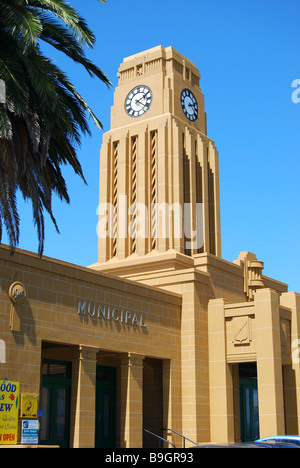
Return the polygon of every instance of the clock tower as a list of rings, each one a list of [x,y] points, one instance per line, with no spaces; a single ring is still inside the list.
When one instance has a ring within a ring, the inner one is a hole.
[[[104,135],[100,158],[100,197],[98,210],[99,220],[97,228],[99,243],[98,264],[126,259],[133,256],[150,256],[172,250],[191,257],[201,253],[209,253],[221,257],[218,154],[213,141],[207,137],[203,94],[199,86],[200,75],[195,65],[171,47],[165,48],[160,46],[124,59],[118,71],[119,83],[115,91],[114,102],[111,112],[111,130]]]

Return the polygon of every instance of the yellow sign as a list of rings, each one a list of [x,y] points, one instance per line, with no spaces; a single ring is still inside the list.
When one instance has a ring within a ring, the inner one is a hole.
[[[18,434],[18,421],[19,399],[19,382],[13,382],[2,380],[0,382],[0,445],[8,445],[17,444]]]
[[[21,418],[32,419],[37,419],[38,413],[38,396],[35,394],[22,394],[21,397]]]

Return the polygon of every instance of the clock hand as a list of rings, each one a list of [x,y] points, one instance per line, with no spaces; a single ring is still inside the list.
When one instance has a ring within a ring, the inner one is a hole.
[[[145,105],[140,102],[140,101],[144,99],[146,100],[146,94],[145,94],[142,96],[143,97],[137,100],[136,99],[136,103],[140,104]]]
[[[143,107],[141,108],[147,108],[146,103],[147,105],[147,101],[145,103],[139,102],[143,99],[145,99],[146,101],[146,95],[145,95],[140,99],[135,101],[135,104],[137,104],[141,106]]]

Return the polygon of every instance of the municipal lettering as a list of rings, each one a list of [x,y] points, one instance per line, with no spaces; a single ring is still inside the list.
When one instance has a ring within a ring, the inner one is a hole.
[[[93,303],[79,299],[77,311],[78,315],[89,316],[96,319],[110,321],[123,324],[123,325],[140,327],[142,328],[146,328],[144,317],[142,313],[134,313],[128,310],[123,309],[111,306],[98,304]]]

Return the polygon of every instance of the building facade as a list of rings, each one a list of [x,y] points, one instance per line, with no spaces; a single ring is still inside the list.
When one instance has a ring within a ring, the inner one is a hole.
[[[99,239],[98,262],[86,268],[47,258],[39,259],[32,253],[19,250],[11,257],[6,246],[0,249],[1,280],[0,299],[0,378],[20,382],[20,393],[38,394],[42,412],[40,442],[68,447],[156,447],[157,441],[145,429],[166,439],[180,447],[183,441],[173,430],[196,442],[231,442],[284,433],[299,434],[300,376],[299,353],[300,295],[288,291],[287,285],[263,275],[263,264],[252,252],[242,252],[236,261],[229,262],[221,258],[220,207],[218,153],[214,142],[207,136],[204,97],[199,86],[201,77],[195,65],[172,48],[159,47],[125,59],[120,67],[111,118],[111,129],[103,137],[100,159],[100,187],[98,235]]]

